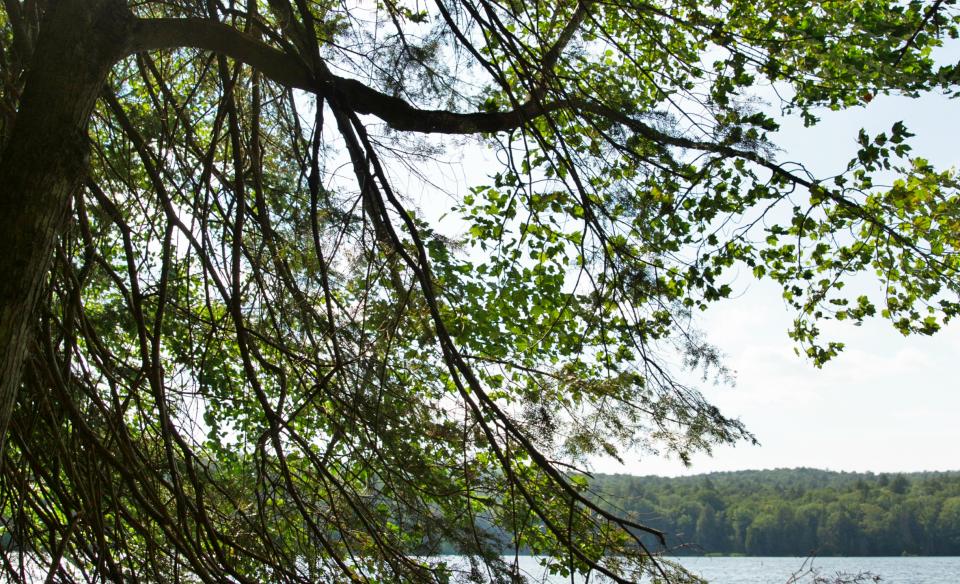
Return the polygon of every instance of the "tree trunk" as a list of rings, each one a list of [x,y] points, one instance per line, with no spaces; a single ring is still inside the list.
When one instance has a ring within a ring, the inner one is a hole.
[[[26,358],[33,346],[38,302],[43,295],[55,241],[67,223],[71,198],[83,180],[88,160],[88,120],[111,66],[125,54],[135,19],[122,0],[51,0],[42,25],[13,130],[0,158],[0,461]]]

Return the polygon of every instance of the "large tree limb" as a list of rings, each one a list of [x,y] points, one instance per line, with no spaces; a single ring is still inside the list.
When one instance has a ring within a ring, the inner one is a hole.
[[[184,18],[141,19],[137,21],[130,47],[130,53],[167,49],[194,48],[219,53],[249,65],[279,84],[308,91],[314,91],[317,85],[309,68],[297,56],[283,52],[267,45],[255,38],[225,24],[204,19]]]
[[[386,94],[355,80],[337,76],[325,70],[313,72],[299,56],[278,50],[225,24],[199,19],[143,19],[138,21],[130,51],[135,52],[163,49],[191,47],[216,52],[250,65],[275,82],[288,87],[304,90],[341,103],[358,113],[375,115],[396,130],[427,133],[466,134],[501,132],[517,128],[532,119],[549,112],[565,108],[569,104],[542,105],[530,102],[510,111],[461,113],[445,110],[420,109],[400,98]]]

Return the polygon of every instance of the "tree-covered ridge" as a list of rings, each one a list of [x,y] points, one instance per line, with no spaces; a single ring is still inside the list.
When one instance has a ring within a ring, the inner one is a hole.
[[[960,555],[960,472],[932,472],[897,474],[849,473],[807,469],[724,472],[678,478],[597,475],[590,484],[611,506],[665,530],[673,553],[708,553],[782,556],[810,554],[855,556],[940,555]]]

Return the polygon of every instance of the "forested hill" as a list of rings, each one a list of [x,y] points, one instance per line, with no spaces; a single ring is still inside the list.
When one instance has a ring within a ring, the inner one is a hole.
[[[808,469],[727,472],[675,478],[596,475],[591,486],[604,494],[609,505],[623,509],[644,522],[663,529],[674,552],[764,555],[805,555],[814,551],[821,555],[960,555],[960,472],[892,474],[847,473]]]

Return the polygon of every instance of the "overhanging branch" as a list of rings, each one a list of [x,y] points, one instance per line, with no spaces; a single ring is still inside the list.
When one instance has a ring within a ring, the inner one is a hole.
[[[310,91],[314,90],[316,84],[308,67],[296,57],[266,45],[255,38],[224,24],[202,19],[163,19],[141,19],[137,22],[129,48],[132,53],[164,49],[195,48],[222,54],[253,67],[272,80],[284,86]]]
[[[531,119],[549,112],[564,108],[567,104],[542,105],[529,102],[512,111],[463,113],[444,110],[432,110],[416,108],[403,99],[380,92],[356,80],[340,77],[325,71],[312,71],[299,56],[278,50],[225,24],[201,19],[140,19],[137,24],[130,47],[131,53],[163,49],[194,48],[216,52],[240,61],[256,69],[275,82],[288,87],[300,89],[340,103],[358,113],[375,115],[396,130],[426,133],[467,134],[500,132],[518,128]]]
[[[421,109],[400,98],[383,93],[356,80],[333,75],[321,61],[320,71],[313,71],[300,56],[273,48],[257,39],[225,24],[208,20],[188,19],[140,19],[137,23],[130,46],[131,53],[163,49],[194,48],[216,52],[247,64],[275,82],[287,87],[301,89],[337,103],[357,113],[374,115],[396,130],[424,133],[463,134],[494,133],[513,130],[538,117],[562,110],[573,110],[597,115],[623,125],[640,135],[666,145],[714,152],[747,159],[767,167],[782,176],[785,172],[776,165],[752,152],[738,150],[725,145],[702,142],[663,133],[621,112],[591,100],[573,98],[544,102],[536,98],[508,111],[462,113],[446,110]],[[583,20],[586,5],[582,2],[551,53],[557,53]],[[811,188],[810,183],[791,175],[785,178]],[[557,56],[548,54],[548,61]]]

